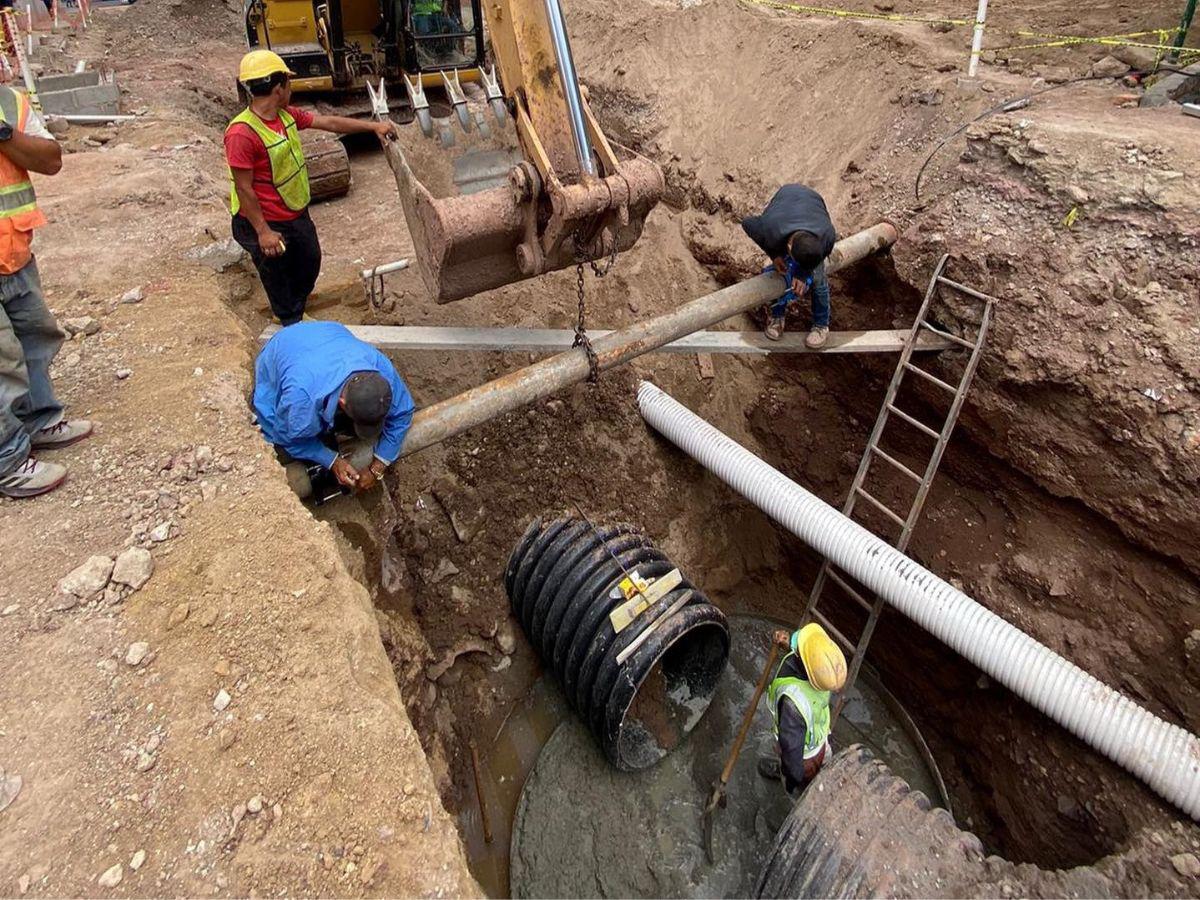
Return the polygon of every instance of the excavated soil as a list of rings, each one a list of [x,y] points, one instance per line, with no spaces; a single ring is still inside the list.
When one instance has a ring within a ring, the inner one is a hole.
[[[36,184],[51,221],[36,244],[50,302],[62,318],[94,316],[101,332],[70,342],[56,364],[56,384],[75,412],[101,421],[99,436],[59,455],[73,467],[67,487],[39,501],[0,504],[4,598],[0,634],[0,769],[23,776],[22,792],[0,815],[0,893],[411,894],[476,892],[453,824],[476,816],[468,744],[474,740],[484,759],[505,716],[541,673],[510,615],[499,576],[512,545],[533,515],[577,504],[592,517],[634,520],[727,611],[795,618],[817,567],[812,554],[645,429],[632,403],[637,378],[647,377],[827,500],[841,503],[894,364],[890,357],[715,358],[712,378],[689,357],[651,356],[406,460],[377,495],[304,511],[252,427],[243,401],[267,305],[253,273],[240,263],[217,272],[188,255],[228,236],[220,130],[235,109],[231,78],[242,47],[234,3],[149,1],[97,12],[97,25],[46,65],[68,71],[78,57],[115,66],[138,124],[68,132],[65,172]],[[606,130],[665,166],[670,193],[606,279],[586,278],[591,326],[620,328],[755,271],[762,262],[736,225],[781,183],[800,179],[822,190],[843,234],[890,216],[904,233],[891,258],[865,263],[835,281],[834,328],[902,328],[912,319],[937,256],[953,252],[957,277],[1000,298],[988,349],[910,554],[1040,640],[1168,720],[1198,729],[1200,440],[1195,277],[1198,262],[1195,122],[1173,111],[1125,108],[1132,89],[1111,78],[1067,86],[975,125],[936,156],[914,198],[915,175],[939,137],[1000,102],[1090,71],[1099,48],[990,54],[980,86],[959,86],[968,33],[917,24],[805,17],[752,4],[623,0],[608,4],[567,3],[576,59]],[[950,786],[959,823],[1004,857],[1058,869],[1100,860],[1126,893],[1196,893],[1179,855],[1200,847],[1200,832],[1150,792],[898,616],[884,615],[870,658],[919,723]],[[562,272],[443,307],[432,303],[412,270],[391,279],[382,310],[368,310],[355,270],[413,254],[387,165],[369,143],[353,147],[354,188],[348,198],[313,209],[325,252],[312,314],[352,322],[569,327],[575,313],[574,273]],[[1008,29],[1110,33],[1172,24],[1177,3],[1090,6],[1022,0],[995,11],[994,48]],[[529,354],[397,354],[396,361],[421,407],[528,363]],[[84,560],[134,543],[152,548],[156,571],[147,586],[66,605],[55,583]],[[933,419],[940,399],[925,391],[906,400]],[[970,309],[939,306],[939,319],[955,328]],[[120,862],[123,880],[109,890],[96,879]],[[893,449],[913,461],[924,448],[907,438]],[[138,666],[124,662],[135,641],[151,650]],[[123,305],[116,298],[141,284],[145,300]],[[877,490],[899,506],[899,482]]]

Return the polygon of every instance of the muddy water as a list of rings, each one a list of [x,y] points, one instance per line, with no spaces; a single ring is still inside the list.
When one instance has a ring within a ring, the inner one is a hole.
[[[483,777],[492,842],[485,843],[477,809],[469,810],[461,822],[474,874],[491,896],[638,896],[695,897],[744,896],[750,893],[769,844],[791,805],[779,786],[757,775],[756,758],[772,751],[770,711],[761,703],[745,747],[730,781],[727,806],[718,812],[714,829],[715,863],[707,863],[702,846],[702,812],[765,660],[768,634],[778,623],[737,615],[730,620],[733,644],[730,662],[707,713],[684,743],[654,768],[636,773],[618,773],[605,759],[585,727],[568,712],[556,688],[543,678],[525,703],[511,714],[485,758]],[[834,733],[834,748],[864,742],[916,788],[940,803],[934,779],[919,749],[888,705],[864,680],[852,691]]]

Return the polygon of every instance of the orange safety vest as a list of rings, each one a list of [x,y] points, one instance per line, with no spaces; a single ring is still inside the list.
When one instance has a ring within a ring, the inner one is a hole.
[[[3,151],[0,143],[0,275],[11,275],[23,268],[32,258],[31,246],[34,229],[47,223],[46,218],[38,208],[34,191],[28,171],[14,163]],[[0,86],[0,119],[11,126],[15,132],[23,132],[30,114],[30,103],[26,94],[6,86]]]

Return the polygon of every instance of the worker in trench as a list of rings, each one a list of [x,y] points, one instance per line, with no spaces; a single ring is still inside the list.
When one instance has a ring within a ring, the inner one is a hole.
[[[374,347],[354,337],[341,323],[308,321],[280,330],[268,341],[256,360],[253,405],[259,426],[285,466],[296,462],[328,472],[346,492],[370,490],[397,458],[414,413],[413,398],[389,359]]]
[[[813,779],[830,753],[829,746],[832,694],[843,689],[846,680],[847,669],[845,657],[820,624],[810,623],[793,633],[776,630],[772,639],[786,652],[767,691],[772,714],[778,754],[759,758],[758,771],[765,778],[782,780],[785,790],[794,797]]]
[[[307,167],[299,132],[311,128],[340,134],[375,133],[384,138],[392,134],[392,124],[315,114],[291,105],[290,79],[293,74],[281,57],[270,50],[252,50],[241,59],[238,79],[249,95],[249,106],[229,123],[224,136],[225,153],[230,173],[232,236],[248,252],[259,275],[272,310],[284,327],[300,322],[320,271],[321,251],[316,229],[308,210],[311,197]]]
[[[788,184],[778,190],[761,215],[748,217],[742,223],[743,230],[770,258],[774,268],[785,280],[785,291],[770,308],[765,334],[769,340],[780,340],[784,332],[786,315],[790,305],[806,296],[811,298],[811,328],[804,342],[811,349],[820,349],[827,341],[830,322],[830,293],[824,262],[833,250],[837,236],[823,198],[814,190],[801,184]]]
[[[0,495],[16,498],[34,497],[57,488],[68,477],[65,465],[38,459],[35,453],[61,449],[89,436],[93,430],[91,421],[65,418],[63,405],[56,396],[49,374],[50,365],[65,339],[44,299],[37,264],[32,252],[33,231],[48,222],[38,206],[29,172],[55,176],[62,168],[62,151],[23,92],[0,84],[0,308]]]

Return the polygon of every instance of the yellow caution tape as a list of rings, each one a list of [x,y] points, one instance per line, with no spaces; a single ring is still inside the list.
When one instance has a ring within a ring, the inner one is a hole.
[[[884,13],[850,10],[828,7],[810,6],[774,0],[743,0],[743,2],[754,3],[773,8],[818,15],[826,15],[838,18],[920,23],[929,24],[945,24],[955,26],[974,26],[975,20],[948,18],[913,16],[896,13]]]
[[[1089,36],[1059,35],[1020,30],[1009,33],[1022,37],[1045,38],[1041,42],[998,47],[984,47],[980,52],[998,52],[1089,45],[1140,47],[1157,51],[1156,66],[1165,52],[1174,52],[1187,57],[1200,55],[1200,48],[1174,48],[1169,42],[1176,29],[1156,29],[1115,35]],[[815,15],[824,15],[843,19],[930,24],[943,24],[958,27],[973,27],[978,23],[973,19],[915,16],[896,13],[882,13],[798,4],[779,0],[740,0],[745,3],[751,3],[775,9]],[[1138,42],[1130,38],[1155,36],[1158,43]]]

